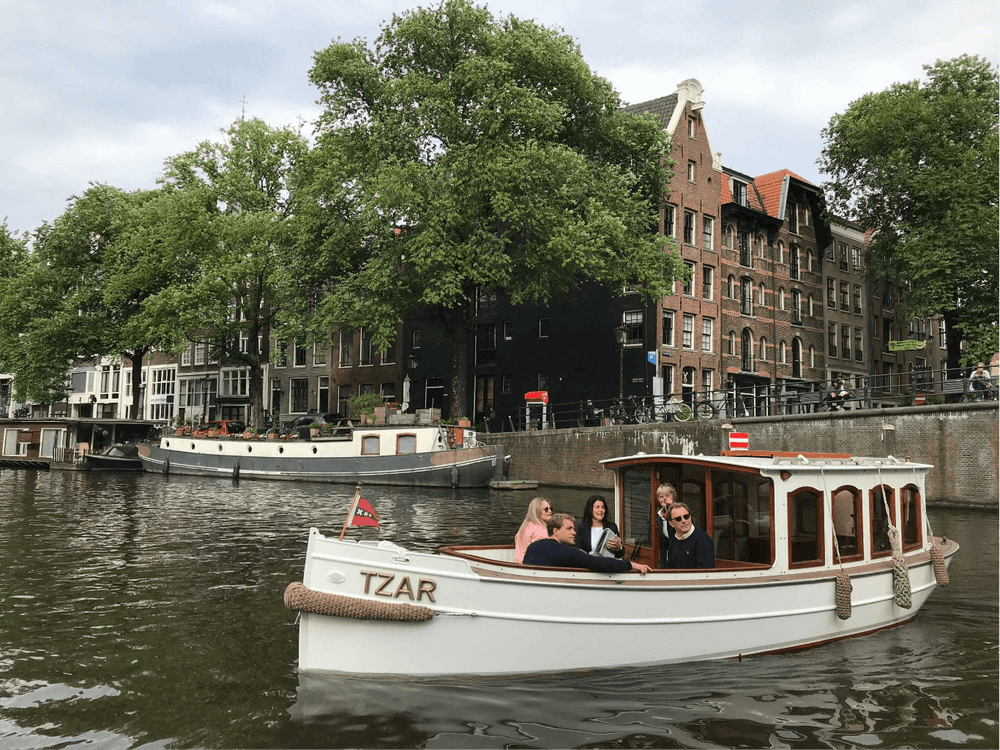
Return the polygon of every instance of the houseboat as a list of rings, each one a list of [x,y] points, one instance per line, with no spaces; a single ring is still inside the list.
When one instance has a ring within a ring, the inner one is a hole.
[[[411,552],[389,541],[342,541],[310,529],[303,580],[286,588],[285,604],[299,613],[299,670],[397,675],[508,674],[658,664],[739,657],[817,645],[898,625],[914,618],[936,586],[947,582],[947,564],[959,548],[955,541],[934,537],[925,506],[925,480],[930,466],[892,458],[864,458],[847,455],[728,451],[717,457],[637,454],[601,462],[614,473],[615,499],[610,514],[620,528],[630,558],[655,568],[649,573],[606,574],[577,569],[535,567],[515,563],[513,546],[449,546],[434,554]],[[655,489],[669,482],[714,544],[715,562],[712,569],[657,570],[661,539],[656,517]],[[527,643],[547,645],[526,650]]]
[[[406,486],[448,487],[486,487],[491,481],[504,479],[505,459],[502,446],[483,446],[473,430],[439,425],[361,426],[337,429],[337,436],[293,440],[225,437],[163,436],[158,443],[139,445],[139,457],[146,471],[243,479],[261,479],[357,483]]]
[[[0,468],[33,468],[37,469],[66,468],[84,470],[96,468],[133,469],[140,467],[136,460],[116,460],[119,454],[131,453],[130,446],[145,440],[159,428],[153,421],[95,418],[55,417],[51,418],[30,417],[10,419],[0,419]]]

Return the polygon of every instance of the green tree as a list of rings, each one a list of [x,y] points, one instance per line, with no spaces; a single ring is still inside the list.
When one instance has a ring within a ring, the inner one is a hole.
[[[47,404],[65,398],[68,369],[104,356],[130,358],[132,365],[132,418],[138,408],[142,361],[157,340],[135,335],[131,320],[141,312],[141,300],[105,296],[106,285],[114,282],[118,266],[115,245],[130,230],[129,223],[137,210],[155,196],[155,190],[129,193],[109,185],[93,184],[82,195],[72,197],[66,211],[51,224],[43,224],[35,233],[32,253],[20,263],[17,274],[9,279],[0,316],[0,329],[10,353],[6,358],[15,377],[14,382],[17,397]]]
[[[899,282],[901,303],[912,318],[942,314],[946,327],[949,368],[960,366],[962,338],[969,340],[966,359],[997,350],[998,237],[998,71],[984,58],[966,55],[924,67],[928,80],[897,83],[883,92],[866,94],[833,118],[823,132],[825,145],[818,165],[832,179],[824,185],[832,212],[852,219],[872,232],[867,272],[875,278],[889,278]]]
[[[144,301],[144,316],[139,322],[148,333],[176,336],[176,349],[191,341],[210,345],[210,359],[248,368],[249,420],[260,420],[263,413],[263,366],[269,355],[269,335],[280,310],[301,293],[288,272],[288,254],[295,241],[290,176],[308,148],[305,138],[289,128],[272,128],[259,119],[240,119],[225,130],[222,142],[204,142],[193,151],[168,159],[164,182],[166,190],[162,201],[150,205],[145,213],[149,224],[157,230],[132,237],[130,254],[136,270],[128,283],[139,288],[147,277],[173,270],[173,282]],[[126,285],[118,293],[129,294]]]
[[[333,279],[310,320],[317,334],[343,326],[366,326],[378,344],[389,343],[399,320],[431,312],[439,316],[454,343],[450,386],[452,410],[467,410],[468,333],[474,294],[506,294],[515,305],[571,295],[586,280],[621,288],[633,284],[651,299],[667,293],[683,266],[665,238],[656,235],[657,216],[669,176],[668,140],[654,117],[626,113],[612,85],[589,69],[576,43],[566,35],[512,16],[499,18],[465,0],[447,0],[436,7],[395,15],[370,48],[363,40],[337,42],[316,54],[310,78],[321,92],[322,113],[308,167],[301,174],[301,195],[312,197],[298,209],[305,225],[299,277],[313,280],[312,292],[325,279]]]

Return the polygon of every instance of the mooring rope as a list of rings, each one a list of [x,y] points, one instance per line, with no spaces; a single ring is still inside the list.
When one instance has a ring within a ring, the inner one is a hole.
[[[838,563],[840,570],[835,579],[835,592],[836,612],[838,619],[847,620],[852,616],[852,604],[851,597],[853,586],[849,575],[843,566],[840,553],[835,524],[835,513],[834,498],[830,495],[831,519],[831,530]],[[821,465],[821,479],[823,486],[824,496],[829,496],[825,476],[825,468]]]
[[[285,589],[284,600],[285,606],[289,609],[321,615],[343,617],[362,620],[375,620],[409,622],[418,622],[430,620],[434,615],[434,611],[427,607],[400,602],[378,602],[311,590],[299,582],[293,582]]]
[[[911,589],[906,562],[902,554],[899,533],[897,529],[892,523],[892,515],[886,498],[885,485],[881,472],[881,463],[876,463],[879,480],[879,488],[885,509],[888,529],[887,533],[892,552],[893,576],[893,588],[894,600],[897,605],[908,610],[912,606],[911,595]]]

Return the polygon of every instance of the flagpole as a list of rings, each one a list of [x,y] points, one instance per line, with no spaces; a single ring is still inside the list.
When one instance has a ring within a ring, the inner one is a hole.
[[[358,502],[360,498],[361,486],[360,481],[357,486],[355,494],[353,498],[340,535],[339,540],[343,540],[347,528],[352,519],[357,508]]]

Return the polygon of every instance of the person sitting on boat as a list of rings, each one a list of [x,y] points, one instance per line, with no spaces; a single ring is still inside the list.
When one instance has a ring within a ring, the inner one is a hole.
[[[669,524],[669,508],[676,500],[677,494],[675,489],[670,483],[661,483],[656,490],[656,501],[658,505],[657,512],[661,536],[660,541],[660,568],[666,568],[669,543],[675,534],[673,527]]]
[[[547,523],[549,534],[548,538],[533,542],[528,548],[523,561],[525,565],[577,568],[606,573],[620,573],[636,570],[644,576],[650,570],[648,566],[622,559],[594,556],[587,553],[575,546],[576,532],[574,519],[570,514],[554,513]]]
[[[547,538],[549,533],[546,525],[552,514],[552,505],[546,498],[536,497],[530,503],[525,517],[515,537],[514,544],[515,549],[514,558],[515,562],[519,563],[523,562],[524,555],[529,545],[535,541]]]
[[[667,568],[678,569],[715,568],[715,559],[713,543],[708,534],[694,526],[690,510],[685,503],[675,502],[669,507],[670,523],[676,535],[670,542]]]
[[[616,558],[623,557],[625,551],[617,525],[607,517],[607,503],[604,497],[600,495],[592,495],[586,502],[581,525],[581,532],[577,536],[576,546],[591,554],[600,554],[599,544],[606,530],[611,532],[603,549]]]

